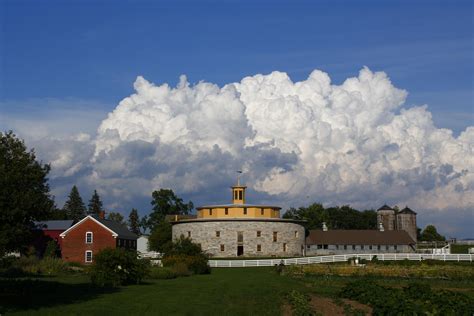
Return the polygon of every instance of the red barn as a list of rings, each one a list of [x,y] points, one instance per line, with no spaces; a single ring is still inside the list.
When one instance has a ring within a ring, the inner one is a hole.
[[[94,255],[104,248],[124,248],[136,250],[137,242],[137,236],[131,232],[123,225],[114,221],[105,219],[98,216],[93,216],[89,215],[59,235],[62,240],[62,256],[63,260],[71,262],[89,263],[93,262]]]
[[[42,256],[48,242],[53,240],[57,243],[60,251],[62,247],[62,239],[59,235],[65,231],[73,225],[73,220],[52,220],[50,221],[34,222],[34,227],[33,231],[34,237],[33,245],[35,248],[39,256]]]

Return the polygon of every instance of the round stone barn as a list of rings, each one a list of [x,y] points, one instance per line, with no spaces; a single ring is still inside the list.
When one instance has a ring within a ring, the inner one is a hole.
[[[191,238],[194,242],[200,244],[204,252],[214,257],[235,257],[239,256],[252,257],[269,257],[276,256],[280,257],[297,256],[302,256],[305,248],[305,230],[302,225],[303,221],[280,219],[280,212],[281,208],[277,206],[246,204],[245,199],[246,186],[237,185],[232,187],[232,204],[202,206],[197,208],[197,217],[193,219],[174,220],[172,230],[173,240],[182,236]]]

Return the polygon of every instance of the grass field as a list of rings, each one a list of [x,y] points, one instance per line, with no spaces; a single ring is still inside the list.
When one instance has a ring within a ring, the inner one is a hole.
[[[297,290],[311,295],[336,299],[342,288],[358,277],[323,276],[313,275],[293,276],[277,274],[273,268],[234,268],[230,269],[213,269],[211,275],[197,275],[168,280],[152,280],[143,285],[134,285],[111,290],[95,288],[90,285],[86,275],[73,275],[49,278],[25,279],[14,281],[10,279],[0,279],[0,314],[4,314],[75,315],[170,315],[174,314],[185,315],[277,315],[281,314],[286,295],[292,290]],[[447,289],[464,293],[474,300],[474,280],[445,280],[425,279],[420,281],[428,284],[434,289]],[[412,279],[388,278],[379,279],[386,286],[401,287],[410,283]]]

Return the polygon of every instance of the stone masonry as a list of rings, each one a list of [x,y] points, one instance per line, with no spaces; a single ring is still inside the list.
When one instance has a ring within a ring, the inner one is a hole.
[[[172,229],[173,233],[173,239],[179,238],[180,236],[189,237],[196,243],[200,244],[204,251],[214,257],[237,257],[239,245],[243,246],[243,252],[242,256],[247,257],[257,256],[262,257],[279,256],[283,257],[296,256],[302,256],[305,245],[305,231],[303,226],[297,223],[278,219],[272,220],[264,220],[246,219],[244,220],[221,220],[187,221],[175,222]],[[239,232],[243,238],[240,242],[238,241]],[[274,241],[274,233],[276,233],[276,241]]]

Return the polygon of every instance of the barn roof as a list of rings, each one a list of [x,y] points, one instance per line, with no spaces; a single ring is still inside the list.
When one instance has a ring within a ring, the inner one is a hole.
[[[406,231],[390,231],[368,230],[330,230],[326,231],[318,230],[311,230],[309,235],[306,239],[307,244],[350,245],[409,245],[415,243]]]
[[[402,214],[416,214],[414,215],[418,214],[409,208],[407,207],[406,207],[400,211],[399,214],[401,213]]]
[[[392,210],[395,210],[386,204],[384,204],[384,205],[377,210],[377,211],[386,210],[390,210],[394,211]]]
[[[74,220],[52,220],[48,221],[35,221],[34,223],[35,229],[40,230],[66,230],[73,225]]]

